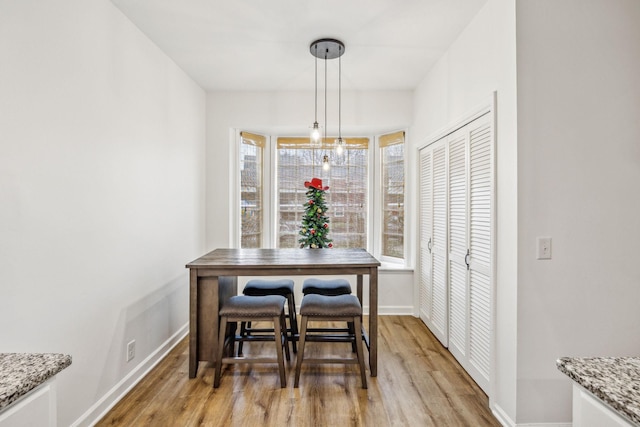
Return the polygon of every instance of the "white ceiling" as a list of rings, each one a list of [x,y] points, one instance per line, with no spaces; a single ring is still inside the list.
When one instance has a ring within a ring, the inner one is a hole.
[[[342,90],[410,90],[415,88],[433,65],[487,0],[180,0],[111,0],[119,9],[205,90],[244,90],[265,91],[312,90],[314,82],[314,58],[309,51],[310,42],[320,38],[337,38],[345,44],[345,53],[342,58]],[[327,61],[329,86],[337,80],[337,59]],[[324,62],[320,59],[318,75],[322,86]]]

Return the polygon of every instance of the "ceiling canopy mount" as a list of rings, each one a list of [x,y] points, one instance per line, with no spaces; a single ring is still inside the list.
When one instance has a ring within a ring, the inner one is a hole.
[[[310,46],[310,50],[311,54],[320,59],[334,59],[339,57],[343,55],[345,51],[345,46],[341,41],[334,39],[328,38],[319,39],[312,42]]]

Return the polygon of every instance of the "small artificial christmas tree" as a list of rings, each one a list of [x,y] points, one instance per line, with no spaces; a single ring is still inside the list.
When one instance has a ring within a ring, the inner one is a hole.
[[[311,248],[329,248],[333,247],[332,240],[327,237],[329,230],[329,219],[326,215],[327,211],[327,207],[324,200],[324,193],[329,187],[322,187],[322,179],[314,178],[309,182],[305,182],[305,187],[309,189],[306,193],[308,201],[304,204],[305,214],[302,219],[301,231],[298,233],[303,237],[299,239],[300,248],[310,247]]]

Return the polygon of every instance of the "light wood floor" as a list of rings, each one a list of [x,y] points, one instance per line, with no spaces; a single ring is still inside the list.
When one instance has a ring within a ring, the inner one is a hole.
[[[361,389],[357,365],[322,365],[303,367],[299,389],[293,389],[295,357],[287,364],[287,387],[281,390],[276,365],[229,365],[223,369],[220,389],[212,389],[213,367],[201,362],[196,379],[188,379],[188,343],[186,338],[96,425],[100,426],[314,426],[501,426],[488,410],[488,398],[434,337],[420,320],[410,316],[380,316],[378,375],[375,379],[368,376],[368,390]],[[342,343],[308,343],[306,355],[348,355],[351,345]],[[269,352],[268,343],[245,343],[245,354]]]

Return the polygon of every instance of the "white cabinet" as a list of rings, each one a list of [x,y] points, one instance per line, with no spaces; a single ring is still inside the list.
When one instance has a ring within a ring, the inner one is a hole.
[[[634,425],[619,415],[612,409],[591,393],[575,382],[573,385],[573,427],[633,427]]]
[[[56,396],[55,377],[52,377],[44,383],[37,387],[21,398],[0,412],[0,427],[56,427]]]
[[[488,392],[491,357],[493,289],[493,247],[494,143],[491,112],[487,112],[430,145],[420,150],[420,197],[419,210],[420,244],[419,248],[420,316],[437,338],[446,346],[482,389]]]

